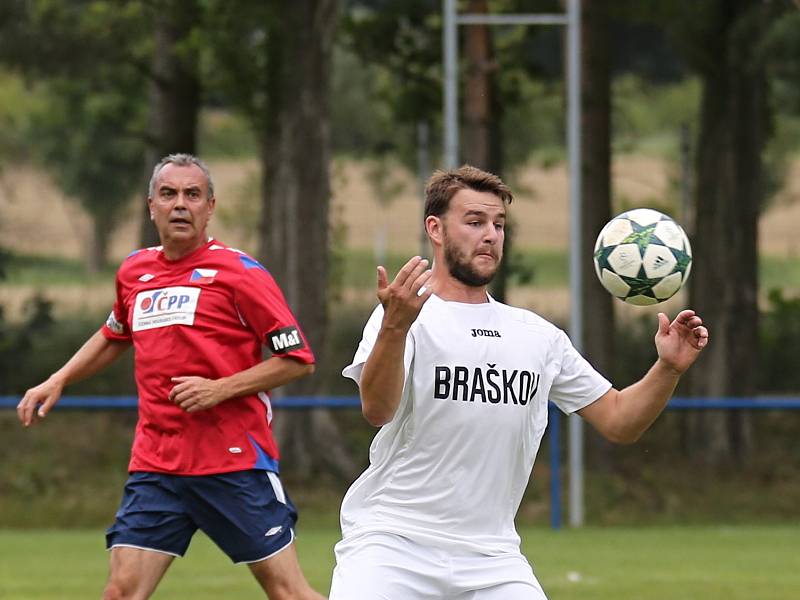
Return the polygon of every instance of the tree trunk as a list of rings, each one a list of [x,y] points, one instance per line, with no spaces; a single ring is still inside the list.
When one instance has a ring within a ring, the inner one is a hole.
[[[197,129],[201,88],[198,73],[197,52],[188,47],[189,37],[199,23],[200,10],[196,0],[164,0],[155,6],[153,21],[155,45],[150,85],[150,117],[148,125],[148,149],[145,155],[145,183],[149,182],[153,168],[164,156],[174,153],[195,153],[197,144]],[[149,211],[145,203],[141,211],[140,246],[145,247],[159,244],[158,235],[149,217]]]
[[[88,272],[95,275],[107,266],[107,261],[108,249],[111,237],[114,227],[114,217],[110,214],[91,214],[92,226],[89,242],[86,252],[87,261],[86,263]]]
[[[273,31],[283,46],[274,69],[278,91],[270,100],[277,128],[274,162],[270,153],[261,157],[265,174],[273,173],[264,190],[260,256],[281,286],[311,345],[319,363],[325,361],[329,248],[330,156],[329,97],[332,45],[336,24],[337,0],[297,0],[284,6],[281,27]],[[356,466],[345,450],[331,414],[326,410],[315,410],[311,412],[283,414],[276,426],[285,461],[292,463],[292,473],[309,476],[323,463],[336,469],[344,478],[351,479],[357,474]],[[309,377],[287,387],[286,394],[313,394],[321,392],[318,377]],[[262,143],[262,151],[267,151],[272,144]]]
[[[712,341],[690,373],[691,392],[701,396],[747,396],[755,393],[758,340],[758,290],[757,229],[760,206],[764,194],[762,153],[768,132],[767,90],[763,66],[753,57],[763,28],[764,8],[745,1],[725,1],[719,3],[718,21],[708,39],[700,41],[716,59],[701,74],[703,85],[697,164],[696,210],[691,305],[703,318],[710,329]],[[738,411],[727,414],[716,411],[689,415],[687,435],[688,450],[714,464],[747,459],[752,443],[751,426],[747,415]]]
[[[464,88],[464,144],[463,153],[466,163],[485,170],[490,169],[492,87],[491,82],[494,66],[491,49],[491,34],[488,25],[470,25],[465,27],[466,84]],[[469,0],[467,11],[471,14],[486,14],[488,10],[488,0]]]
[[[502,104],[495,75],[497,68],[492,45],[492,31],[488,25],[470,25],[465,28],[466,84],[464,88],[464,140],[462,153],[466,163],[502,176],[503,172],[502,139]],[[500,302],[506,301],[508,280],[513,267],[513,240],[514,228],[512,211],[506,224],[504,250],[504,258],[499,267],[491,286],[493,296]],[[488,0],[470,0],[466,11],[471,14],[487,14],[489,10]]]
[[[584,259],[580,261],[584,283],[582,311],[584,330],[582,351],[595,367],[608,377],[613,377],[614,300],[597,279],[591,258],[597,235],[611,217],[611,104],[609,20],[607,3],[600,0],[585,0],[581,31],[582,115],[581,141],[582,151],[582,254]]]
[[[608,3],[601,0],[584,0],[581,26],[581,109],[582,113],[581,134],[582,176],[581,203],[582,221],[581,232],[582,254],[580,262],[583,285],[581,314],[583,325],[582,354],[604,375],[613,380],[616,374],[614,367],[614,299],[601,285],[595,274],[592,254],[597,235],[611,217],[611,103],[609,11]],[[600,467],[610,467],[610,444],[591,428],[587,438],[590,453]]]

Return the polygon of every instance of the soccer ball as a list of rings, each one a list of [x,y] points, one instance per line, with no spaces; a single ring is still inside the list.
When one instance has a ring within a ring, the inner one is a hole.
[[[674,295],[685,283],[690,273],[692,256],[689,240],[682,228],[671,218],[653,209],[639,208],[624,212],[607,223],[598,236],[594,250],[595,271],[604,288],[617,298],[634,305],[652,305],[666,300]]]

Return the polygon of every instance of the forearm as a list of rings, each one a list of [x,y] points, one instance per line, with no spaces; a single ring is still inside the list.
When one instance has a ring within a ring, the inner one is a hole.
[[[99,329],[60,369],[51,375],[50,379],[58,383],[63,387],[87,378],[100,371],[113,362],[131,346],[129,342],[108,340]]]
[[[289,383],[314,372],[314,365],[303,363],[293,359],[274,356],[254,366],[230,376],[218,379],[217,383],[223,400],[231,398],[245,396],[273,389]]]
[[[665,365],[659,358],[642,379],[620,391],[617,396],[616,416],[614,429],[618,440],[622,443],[631,443],[639,439],[644,432],[648,429],[664,409],[673,393],[680,378],[680,373]]]
[[[375,426],[382,426],[392,419],[400,403],[405,379],[405,371],[404,358],[406,338],[406,331],[382,328],[374,346],[363,368],[360,383],[360,393],[363,413],[368,422]]]
[[[648,429],[663,410],[673,393],[682,373],[692,365],[701,351],[708,344],[708,331],[702,324],[702,319],[691,310],[684,310],[670,323],[665,313],[658,313],[659,328],[655,340],[659,358],[643,378],[621,391],[612,390],[577,412],[609,440],[618,443],[633,443]]]

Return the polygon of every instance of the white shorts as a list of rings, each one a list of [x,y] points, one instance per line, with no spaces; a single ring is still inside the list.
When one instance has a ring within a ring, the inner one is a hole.
[[[534,575],[531,566],[522,554],[490,556],[473,553],[454,554],[447,550],[421,545],[401,536],[383,533],[372,533],[338,543],[335,548],[336,560],[329,600],[546,600],[546,596]]]

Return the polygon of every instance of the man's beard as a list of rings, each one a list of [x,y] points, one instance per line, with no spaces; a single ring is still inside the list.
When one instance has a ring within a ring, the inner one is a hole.
[[[492,280],[497,270],[496,269],[486,274],[482,274],[476,271],[468,261],[464,259],[464,255],[451,243],[445,233],[444,240],[444,258],[450,274],[457,280],[466,285],[472,287],[481,287],[489,284]]]

